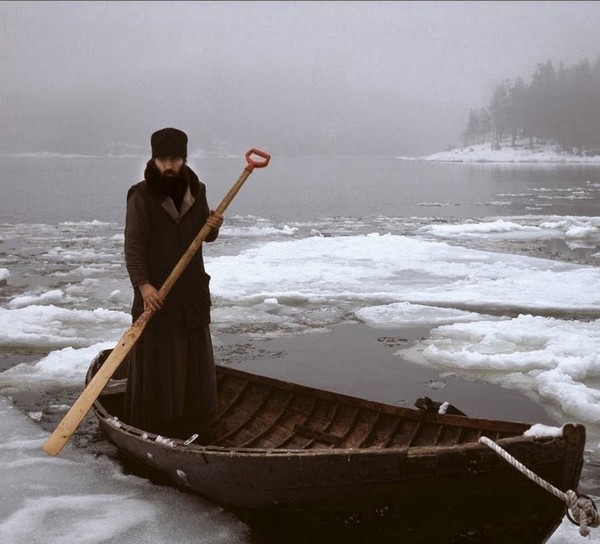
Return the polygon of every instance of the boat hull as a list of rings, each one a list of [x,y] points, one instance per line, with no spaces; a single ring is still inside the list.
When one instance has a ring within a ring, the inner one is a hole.
[[[434,446],[362,448],[317,447],[312,449],[234,447],[187,445],[180,439],[165,440],[130,426],[116,418],[121,400],[118,395],[104,395],[93,405],[99,424],[112,442],[130,459],[138,465],[166,476],[173,485],[199,495],[224,507],[249,524],[264,541],[283,542],[331,541],[356,542],[449,542],[544,543],[561,522],[565,513],[565,505],[519,472],[487,447],[476,442]],[[562,490],[576,489],[581,469],[585,430],[581,425],[565,425],[562,437],[534,439],[518,435],[496,441],[540,477]],[[451,421],[467,420],[471,420],[448,415]],[[252,380],[252,376],[241,373],[242,377]]]

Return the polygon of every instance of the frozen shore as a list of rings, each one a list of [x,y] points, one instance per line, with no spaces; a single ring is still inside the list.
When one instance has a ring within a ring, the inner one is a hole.
[[[600,165],[600,155],[590,156],[582,156],[564,153],[557,150],[556,144],[534,144],[534,149],[529,149],[528,144],[520,141],[514,149],[509,142],[503,143],[500,149],[493,149],[490,142],[465,147],[436,153],[427,156],[419,157],[419,160],[447,162],[514,163],[546,163],[591,164]]]

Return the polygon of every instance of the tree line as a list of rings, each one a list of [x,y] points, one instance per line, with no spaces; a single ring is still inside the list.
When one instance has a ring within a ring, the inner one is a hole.
[[[565,67],[561,62],[557,70],[551,61],[538,64],[528,84],[521,77],[513,81],[505,80],[495,87],[489,106],[470,111],[463,137],[465,146],[491,141],[492,148],[499,149],[502,142],[507,141],[515,148],[519,139],[532,149],[535,143],[553,143],[562,151],[581,154],[600,154],[600,55],[593,65],[586,58],[571,67]]]

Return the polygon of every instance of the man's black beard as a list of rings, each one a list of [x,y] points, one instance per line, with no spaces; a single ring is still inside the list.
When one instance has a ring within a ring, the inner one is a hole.
[[[187,185],[186,179],[181,172],[177,173],[165,173],[160,173],[159,178],[159,184],[161,188],[166,194],[170,194],[174,189],[176,187],[182,185]]]
[[[160,171],[153,161],[149,161],[146,168],[145,176],[152,188],[162,194],[172,198],[177,208],[179,209],[188,185],[188,177],[185,172],[186,165],[183,165],[179,173],[172,175],[166,175]]]

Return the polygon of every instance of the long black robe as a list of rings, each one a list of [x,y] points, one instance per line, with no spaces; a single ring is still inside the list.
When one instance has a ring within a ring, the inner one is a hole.
[[[205,272],[201,247],[167,296],[164,306],[152,318],[129,354],[128,390],[126,397],[127,422],[141,429],[163,435],[186,437],[193,432],[202,431],[201,427],[215,415],[217,407],[216,382],[213,352],[209,328],[211,303],[209,288],[210,276]],[[138,286],[148,281],[158,290],[204,224],[209,214],[205,187],[189,167],[183,166],[182,178],[176,182],[182,190],[173,192],[165,185],[152,161],[146,167],[145,180],[131,187],[128,193],[125,233],[125,251],[126,265],[134,291],[132,317],[134,322],[143,311],[143,302]],[[206,241],[213,241],[219,233],[213,230]]]

